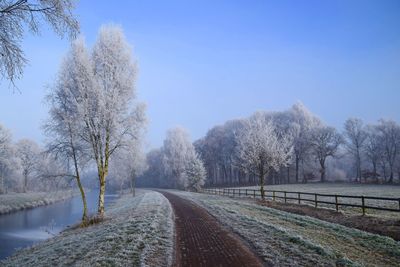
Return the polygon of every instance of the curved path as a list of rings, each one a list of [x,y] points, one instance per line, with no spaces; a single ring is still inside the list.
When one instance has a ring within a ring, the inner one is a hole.
[[[227,266],[231,267],[256,266],[263,266],[261,260],[247,247],[237,238],[233,234],[226,230],[217,222],[215,218],[208,214],[206,210],[202,208],[190,201],[181,198],[171,193],[160,191],[170,201],[175,213],[176,237],[176,254],[175,265],[184,267],[191,266]]]

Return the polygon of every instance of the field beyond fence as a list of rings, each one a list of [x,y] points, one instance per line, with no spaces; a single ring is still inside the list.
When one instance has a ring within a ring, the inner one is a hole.
[[[338,211],[344,208],[357,208],[364,216],[367,212],[367,210],[374,210],[392,212],[400,214],[400,198],[392,197],[383,197],[358,195],[315,193],[295,191],[273,190],[265,190],[265,198],[271,200],[275,201],[279,200],[288,203],[305,204],[312,205],[316,208],[321,207],[328,208],[332,208]],[[203,192],[213,194],[234,197],[248,197],[256,199],[261,199],[261,193],[260,189],[236,188],[226,188],[218,189],[204,189]]]

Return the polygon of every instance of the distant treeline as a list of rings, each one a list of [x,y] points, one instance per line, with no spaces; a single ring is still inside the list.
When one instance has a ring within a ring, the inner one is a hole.
[[[230,120],[223,124],[211,128],[204,137],[193,143],[197,154],[202,161],[206,172],[205,186],[221,186],[254,185],[262,183],[273,184],[296,183],[314,181],[344,181],[368,183],[389,183],[400,182],[400,126],[396,121],[382,119],[372,125],[365,125],[361,119],[349,118],[344,124],[344,131],[340,132],[334,128],[326,125],[323,121],[313,114],[302,103],[296,103],[289,110],[277,112],[260,111],[247,118]],[[148,171],[138,180],[139,185],[147,186],[176,187],[169,182],[163,171],[163,147],[149,152],[147,156]]]

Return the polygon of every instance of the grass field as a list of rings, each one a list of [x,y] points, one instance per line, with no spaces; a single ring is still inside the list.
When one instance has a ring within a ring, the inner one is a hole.
[[[308,184],[296,184],[274,185],[269,185],[265,186],[265,190],[288,191],[327,194],[331,194],[361,196],[400,198],[400,186],[394,185],[369,185],[359,184],[337,183],[312,183]],[[367,206],[374,206],[398,209],[399,207],[399,201],[390,201],[370,200],[366,199],[364,204]],[[367,209],[367,213],[370,215],[374,215],[383,216],[391,218],[400,218],[400,212],[392,212]],[[339,209],[344,212],[348,213],[361,214],[361,208],[340,206]],[[354,204],[361,204],[361,199],[339,198],[339,203]],[[334,197],[323,197],[319,196],[318,201],[326,201],[333,202],[335,201]],[[320,204],[319,207],[335,209],[335,205],[324,204]],[[301,198],[313,200],[315,196],[309,195],[301,195]],[[239,187],[245,189],[259,189],[258,185],[250,187]],[[311,202],[303,201],[300,203],[304,204],[315,205]],[[297,194],[287,194],[288,197],[297,197]],[[267,196],[271,199],[272,193],[267,192]],[[297,203],[297,200],[288,200],[288,202]],[[276,193],[276,196],[283,196],[283,193]],[[283,201],[281,198],[279,201]]]
[[[194,202],[205,208],[223,224],[248,242],[262,259],[270,266],[400,266],[400,243],[390,238],[361,231],[340,225],[323,221],[307,216],[298,215],[262,206],[252,201],[214,195],[193,193],[178,191],[173,192],[178,195]]]

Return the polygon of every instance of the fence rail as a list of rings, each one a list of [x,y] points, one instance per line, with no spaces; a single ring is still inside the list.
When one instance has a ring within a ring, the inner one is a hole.
[[[400,212],[400,198],[365,196],[346,195],[338,194],[331,194],[315,193],[291,191],[273,190],[264,190],[265,194],[265,198],[272,199],[274,202],[278,199],[284,200],[285,204],[289,200],[295,200],[299,205],[303,202],[309,202],[313,203],[316,209],[321,204],[333,205],[338,212],[339,210],[339,206],[361,208],[362,214],[366,215],[366,209],[370,209],[395,212]],[[260,189],[225,188],[223,189],[212,188],[208,189],[203,189],[203,192],[212,194],[229,196],[234,197],[242,197],[261,198],[261,193]],[[393,207],[390,207],[375,206],[366,204],[367,200],[383,201]],[[358,203],[350,203],[345,201],[346,199],[357,200]],[[334,199],[328,202],[327,198]],[[311,196],[311,198],[304,198],[307,196]]]

